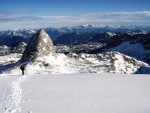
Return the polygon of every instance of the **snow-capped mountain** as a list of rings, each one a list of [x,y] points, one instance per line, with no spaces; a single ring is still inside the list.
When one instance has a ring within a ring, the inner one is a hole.
[[[101,26],[96,25],[92,25],[86,24],[88,25],[82,25],[71,27],[55,28],[50,27],[48,28],[44,28],[45,31],[51,36],[53,41],[55,40],[62,35],[68,33],[74,33],[72,32],[81,33],[89,33],[106,32],[116,33],[119,32],[126,32],[139,33],[143,34],[149,32],[150,32],[150,27],[148,26],[134,26],[136,25],[132,26],[116,26],[100,25]],[[16,37],[28,38],[33,36],[33,34],[37,32],[40,29],[18,29],[20,30],[15,29],[17,30],[0,31],[0,44],[3,45],[1,44],[6,45],[10,45],[5,42],[1,43],[7,38]],[[12,46],[11,44],[10,46]]]
[[[150,64],[150,43],[149,45],[150,40],[150,36],[149,32],[148,34],[138,34],[132,35],[125,33],[121,33],[117,35],[114,35],[116,36],[110,38],[109,42],[107,44],[106,51],[117,51],[130,56],[135,58],[139,60],[141,60]]]
[[[81,44],[83,44],[91,42],[104,43],[102,44],[106,43],[107,43],[107,42],[110,38],[111,37],[115,35],[115,33],[105,32],[107,33],[100,32],[96,33],[90,32],[92,33],[85,32],[87,33],[77,33],[73,32],[75,33],[67,33],[57,38],[54,42],[54,44],[70,45]]]
[[[9,47],[13,47],[18,46],[19,43],[23,42],[27,43],[28,41],[29,40],[21,36],[16,36],[10,35],[12,36],[0,36],[0,46],[1,46],[5,45]]]
[[[56,51],[58,51],[60,53],[68,53],[72,52],[79,53],[86,53],[95,54],[100,53],[106,51],[117,51],[143,61],[150,64],[150,43],[149,45],[150,39],[150,35],[149,33],[145,34],[141,34],[123,33],[111,33],[108,32],[104,33],[95,33],[97,34],[91,33],[84,33],[86,34],[78,33],[66,34],[60,37],[53,42],[60,44],[65,44],[64,46],[62,45],[56,46]],[[65,47],[65,45],[70,45],[67,47]]]
[[[20,29],[22,30],[17,30],[9,31],[11,30],[7,31],[0,31],[0,45],[5,45],[9,47],[19,46],[17,45],[22,42],[28,43],[31,37],[38,31],[40,30],[38,29]],[[43,29],[52,37],[52,40],[54,40],[59,36],[65,33],[65,31],[53,28],[47,28]]]
[[[14,30],[2,31],[0,31],[0,36],[8,36],[12,37],[13,36],[17,36],[24,37],[25,38],[30,37],[35,33],[37,32],[37,29],[18,29]]]
[[[93,36],[94,38],[94,33],[77,33],[73,32],[75,33],[67,33],[57,38],[54,42],[54,44],[57,44],[70,45],[83,43],[87,43],[90,39],[92,39]]]
[[[139,32],[143,31],[150,32],[150,26],[140,26],[132,25],[128,26],[114,25],[93,25],[88,24],[84,25],[81,25],[73,27],[68,28],[75,32],[99,32],[97,31],[106,32],[115,32],[113,33],[122,32],[128,32],[132,31],[132,32],[136,31],[134,32]]]

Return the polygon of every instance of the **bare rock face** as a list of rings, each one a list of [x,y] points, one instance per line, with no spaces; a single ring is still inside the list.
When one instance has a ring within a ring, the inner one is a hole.
[[[47,33],[42,29],[40,30],[35,34],[33,36],[30,40],[29,43],[26,48],[21,59],[21,63],[29,61],[33,61],[38,57],[40,57],[48,55],[53,52],[53,44],[51,39]]]

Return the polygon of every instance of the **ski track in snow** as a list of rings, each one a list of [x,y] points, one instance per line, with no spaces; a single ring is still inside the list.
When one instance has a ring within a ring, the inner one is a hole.
[[[21,82],[22,82],[27,78],[24,76],[18,76],[20,77],[16,77],[18,78],[12,81],[7,83],[7,84],[3,98],[3,102],[1,106],[2,106],[1,109],[2,113],[17,113],[21,111],[21,107],[19,105],[21,102],[22,94],[22,90],[20,86]]]

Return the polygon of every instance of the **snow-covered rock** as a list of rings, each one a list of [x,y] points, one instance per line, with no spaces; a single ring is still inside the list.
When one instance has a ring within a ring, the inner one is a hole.
[[[120,53],[118,52],[106,52],[102,53],[96,54],[91,54],[79,53],[81,54],[71,53],[67,55],[67,56],[61,53],[57,54],[50,54],[46,56],[37,57],[34,61],[35,62],[28,62],[26,65],[26,74],[31,74],[40,73],[45,74],[49,73],[56,74],[68,73],[72,74],[77,73],[114,73],[131,74],[135,73],[148,74],[150,73],[150,66],[147,64],[141,61],[136,60],[136,59]],[[1,69],[5,69],[5,66],[10,66],[14,68],[10,68],[2,72],[9,73],[14,73],[18,74],[20,73],[19,66],[15,65],[16,60],[13,60],[13,62],[9,62],[10,59],[7,58],[7,56],[1,56],[1,59],[5,59],[5,60],[0,67]],[[14,59],[18,58],[17,59],[21,58],[21,55],[17,57],[14,56],[13,55]],[[14,62],[14,66],[13,64]]]
[[[14,47],[13,47],[11,52],[14,53],[23,53],[27,45],[26,43],[22,42],[20,42],[18,46]]]
[[[128,74],[137,73],[141,73],[139,72],[138,72],[140,68],[145,67],[149,67],[148,64],[145,63],[141,61],[136,60],[136,59],[120,53],[118,52],[103,52],[105,53],[93,54],[80,54],[79,57],[80,58],[84,61],[87,67],[88,71],[88,72],[97,73],[105,72],[116,73],[121,73]]]
[[[40,30],[35,34],[33,36],[30,40],[30,41],[25,50],[21,59],[21,62],[32,61],[33,61],[38,57],[43,57],[41,56],[50,55],[48,54],[52,53],[53,49],[53,45],[52,41],[47,33],[42,29],[43,30]]]
[[[108,54],[111,60],[111,62],[110,60],[111,64],[109,68],[109,72],[117,73],[121,73],[128,74],[137,73],[138,71],[141,67],[145,67],[149,65],[141,61],[139,61],[132,57],[130,57],[126,55],[122,54],[118,52],[108,52]]]
[[[126,33],[120,33],[110,38],[110,40],[109,40],[105,49],[105,51],[117,51],[119,52],[135,58],[139,60],[143,61],[150,64],[150,43],[149,45],[150,39],[150,33],[144,34],[137,34],[133,35]]]
[[[131,56],[140,60],[144,60],[143,61],[147,59],[145,57],[149,55],[150,57],[150,50],[148,50],[144,49],[143,45],[140,43],[134,43],[127,41],[129,42],[124,42],[120,44],[120,45],[113,48],[110,48],[109,51],[117,51],[125,54]]]
[[[4,45],[2,46],[0,46],[0,56],[2,56],[6,55],[10,53],[10,48]]]

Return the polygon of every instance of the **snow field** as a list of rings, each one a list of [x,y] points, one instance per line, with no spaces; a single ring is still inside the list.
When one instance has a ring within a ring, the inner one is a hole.
[[[150,113],[150,93],[149,89],[150,85],[150,77],[144,75],[140,76],[136,75],[130,75],[96,74],[87,74],[61,75],[35,75],[28,77],[28,80],[22,84],[23,91],[26,91],[23,99],[24,103],[21,103],[21,107],[22,109],[21,113],[26,113],[30,112],[35,113],[49,113],[47,112],[56,113]]]
[[[0,112],[3,113],[17,113],[21,111],[21,107],[20,109],[19,104],[21,103],[22,93],[22,89],[20,87],[20,83],[24,81],[26,77],[24,77],[20,76],[20,77],[14,75],[14,76],[9,77],[9,78],[8,80],[6,76],[5,81],[4,85],[3,82],[0,81],[0,84],[3,86],[1,90],[2,91],[0,96],[1,102],[1,107]]]

